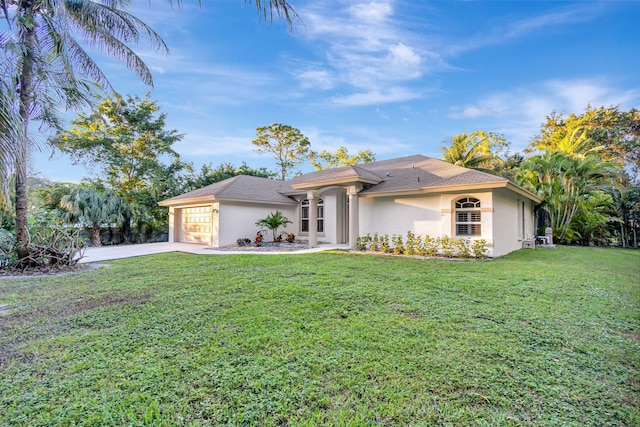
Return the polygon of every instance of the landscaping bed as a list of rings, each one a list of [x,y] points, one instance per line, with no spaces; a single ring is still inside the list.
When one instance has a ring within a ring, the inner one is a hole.
[[[260,247],[253,244],[241,245],[230,245],[217,248],[215,250],[230,251],[237,251],[258,252],[281,251],[285,252],[292,251],[296,251],[305,249],[309,249],[309,244],[302,242],[295,242],[291,243],[287,242],[263,242]]]

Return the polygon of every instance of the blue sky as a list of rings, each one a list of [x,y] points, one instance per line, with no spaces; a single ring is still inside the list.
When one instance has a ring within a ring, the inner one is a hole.
[[[293,35],[282,22],[261,20],[254,5],[238,0],[203,0],[200,9],[196,1],[184,0],[182,8],[171,10],[164,0],[136,1],[130,11],[157,30],[171,49],[170,56],[160,56],[143,43],[135,48],[154,73],[154,89],[145,86],[121,65],[94,54],[119,93],[143,96],[148,91],[167,115],[167,127],[184,134],[183,140],[174,146],[184,159],[195,164],[225,162],[277,169],[271,156],[254,152],[251,142],[256,136],[256,128],[273,123],[289,124],[303,131],[315,152],[345,146],[353,153],[369,147],[379,160],[417,153],[440,158],[443,141],[465,131],[484,129],[504,134],[514,152],[524,149],[551,111],[581,113],[588,104],[609,106],[619,104],[624,109],[640,106],[640,1],[539,1],[311,0],[289,0],[301,18]],[[64,156],[46,151],[33,155],[32,170],[53,180],[78,181],[89,173],[83,167],[72,167]],[[301,170],[312,170],[307,163]]]

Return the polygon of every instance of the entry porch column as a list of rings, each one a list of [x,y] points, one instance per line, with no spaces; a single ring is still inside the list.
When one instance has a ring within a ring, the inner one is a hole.
[[[358,193],[361,189],[360,185],[348,187],[347,191],[349,203],[349,249],[356,249],[356,242],[359,235],[359,202]]]
[[[318,200],[315,191],[307,191],[307,199],[309,202],[309,232],[308,243],[310,247],[314,247],[318,245],[317,230],[317,225],[318,219],[317,215],[318,211]]]

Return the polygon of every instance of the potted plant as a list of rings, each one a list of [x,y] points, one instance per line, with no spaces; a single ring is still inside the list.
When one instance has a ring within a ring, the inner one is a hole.
[[[237,246],[243,246],[247,245],[251,243],[251,240],[248,238],[239,238],[236,240]]]
[[[258,232],[255,237],[254,240],[255,245],[258,247],[262,246],[263,241],[263,237],[261,233],[262,232]]]

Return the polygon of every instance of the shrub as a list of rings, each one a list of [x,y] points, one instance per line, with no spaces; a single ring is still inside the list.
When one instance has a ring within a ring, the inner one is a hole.
[[[408,230],[407,235],[405,249],[404,253],[407,255],[413,255],[417,254],[418,250],[417,249],[419,242],[417,239],[415,234]]]
[[[398,255],[419,255],[431,257],[441,255],[448,258],[458,257],[465,259],[473,258],[480,259],[486,258],[488,250],[486,240],[482,239],[472,241],[466,238],[453,238],[446,236],[433,238],[426,234],[424,239],[409,230],[404,243],[402,235],[392,235],[391,240],[387,234],[380,236],[376,231],[372,238],[370,234],[363,236],[358,236],[356,240],[356,250],[387,253],[392,253]]]
[[[83,256],[86,249],[85,241],[80,237],[78,229],[65,227],[54,223],[29,227],[29,241],[27,247],[27,256],[19,259],[16,254],[13,234],[6,232],[2,233],[0,244],[1,258],[0,264],[4,269],[19,270],[61,271],[74,268]]]
[[[422,247],[422,251],[424,255],[432,257],[438,255],[439,243],[439,239],[432,238],[427,234],[424,239]]]
[[[390,251],[390,245],[389,236],[386,234],[380,238],[380,251],[384,253],[389,253]]]
[[[461,237],[455,240],[455,246],[457,250],[457,256],[460,258],[464,258],[466,259],[471,258],[472,254],[469,245],[470,241],[465,238]]]
[[[488,251],[487,245],[487,241],[484,239],[473,240],[472,252],[473,250],[473,257],[477,259],[485,259]]]
[[[376,232],[371,240],[371,243],[369,249],[370,251],[375,252],[379,251],[379,245],[380,241],[379,240],[379,236],[377,232]]]
[[[238,246],[245,246],[250,244],[251,243],[251,239],[247,238],[238,238],[236,241]]]
[[[440,243],[442,251],[442,254],[444,257],[451,258],[454,256],[454,249],[453,245],[454,243],[454,239],[447,237],[449,236],[445,236],[440,239]]]
[[[402,254],[404,253],[404,249],[402,236],[400,235],[393,235],[392,237],[393,249],[393,253],[397,255]]]

